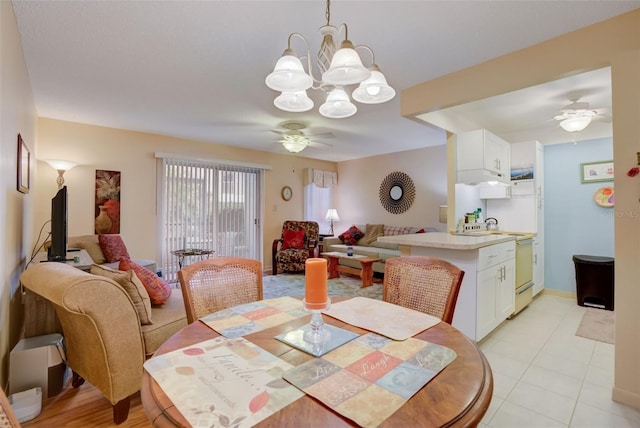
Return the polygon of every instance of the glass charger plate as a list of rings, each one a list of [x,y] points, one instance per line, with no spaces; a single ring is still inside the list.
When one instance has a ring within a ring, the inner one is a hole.
[[[326,342],[317,344],[306,342],[303,338],[304,333],[310,330],[311,326],[309,324],[292,331],[278,335],[275,338],[298,349],[317,357],[319,357],[340,346],[354,339],[360,335],[331,325],[324,324],[322,327],[330,333],[330,337]]]

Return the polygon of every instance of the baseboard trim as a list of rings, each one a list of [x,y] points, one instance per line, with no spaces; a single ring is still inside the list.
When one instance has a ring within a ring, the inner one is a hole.
[[[551,289],[545,288],[538,294],[552,295],[566,298],[577,299],[577,294],[573,292],[569,292],[565,291]]]
[[[614,386],[612,392],[612,397],[613,401],[636,408],[636,409],[640,409],[640,394],[633,392],[625,390],[619,388]]]

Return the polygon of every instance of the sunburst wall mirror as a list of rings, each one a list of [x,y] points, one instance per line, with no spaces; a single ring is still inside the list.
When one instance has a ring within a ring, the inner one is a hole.
[[[389,212],[395,214],[399,214],[408,210],[411,206],[415,197],[415,187],[411,178],[405,173],[396,171],[387,175],[380,185],[379,194],[380,201],[383,207]]]

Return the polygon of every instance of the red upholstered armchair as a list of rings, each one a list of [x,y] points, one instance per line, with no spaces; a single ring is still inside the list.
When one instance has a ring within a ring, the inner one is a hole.
[[[316,256],[318,243],[319,231],[319,226],[317,222],[288,220],[284,222],[282,230],[282,236],[278,239],[274,240],[272,247],[272,272],[274,276],[281,272],[297,272],[304,271],[307,258]]]

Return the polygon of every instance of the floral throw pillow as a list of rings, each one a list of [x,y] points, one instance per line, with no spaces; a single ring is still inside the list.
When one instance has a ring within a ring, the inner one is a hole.
[[[281,250],[284,250],[289,248],[300,249],[304,249],[304,235],[305,231],[301,229],[302,230],[285,230],[283,233],[283,239],[284,239]]]
[[[141,282],[149,295],[152,304],[157,305],[165,304],[172,292],[171,288],[168,283],[149,270],[127,258],[120,258],[119,270],[124,271],[133,271]]]
[[[355,245],[358,240],[364,236],[364,233],[354,225],[349,228],[349,229],[338,236],[338,237],[344,244],[351,245]]]
[[[105,258],[109,264],[118,261],[123,257],[126,258],[130,258],[128,251],[120,235],[118,234],[100,234],[98,237],[99,245]]]

